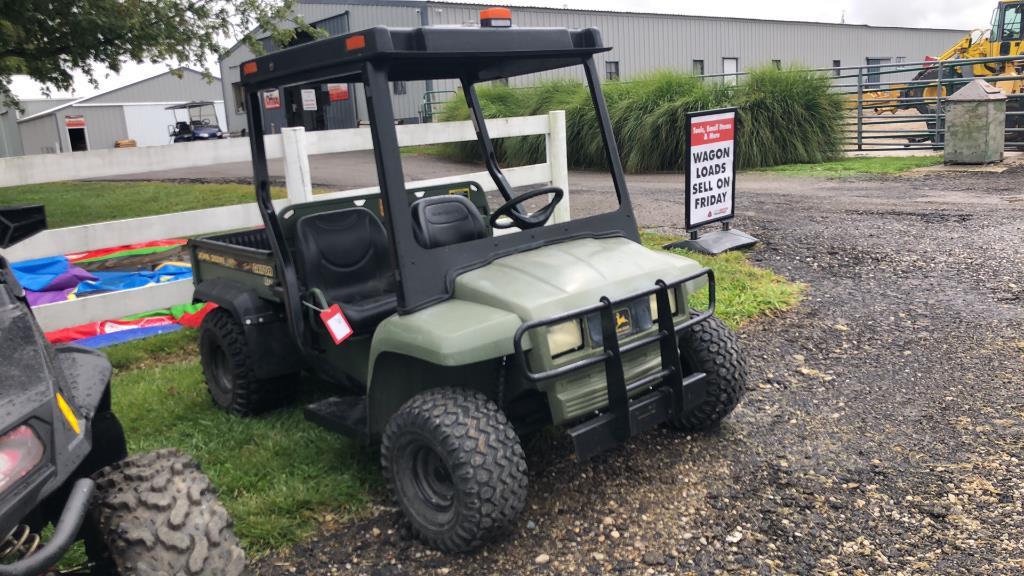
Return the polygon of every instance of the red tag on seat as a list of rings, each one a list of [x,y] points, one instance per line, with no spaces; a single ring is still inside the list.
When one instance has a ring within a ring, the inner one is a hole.
[[[331,336],[334,341],[335,345],[339,345],[353,334],[353,330],[344,315],[338,304],[334,304],[327,309],[320,313],[320,317]]]

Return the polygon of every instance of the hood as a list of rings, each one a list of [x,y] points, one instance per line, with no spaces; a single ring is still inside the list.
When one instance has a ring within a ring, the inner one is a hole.
[[[455,298],[503,309],[515,313],[524,321],[537,320],[598,303],[604,295],[614,300],[653,287],[658,279],[671,282],[698,272],[703,267],[694,260],[666,252],[651,250],[624,238],[604,239],[581,239],[544,247],[502,258],[484,267],[461,275],[455,280]]]

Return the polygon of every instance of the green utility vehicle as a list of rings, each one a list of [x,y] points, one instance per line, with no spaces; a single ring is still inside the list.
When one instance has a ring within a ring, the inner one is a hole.
[[[480,27],[375,28],[293,47],[243,63],[241,84],[245,91],[257,198],[266,227],[191,241],[197,299],[220,305],[203,321],[200,346],[205,377],[215,403],[243,416],[281,405],[295,391],[302,371],[336,383],[341,393],[305,407],[307,418],[332,430],[381,446],[382,467],[398,502],[416,532],[426,542],[445,551],[468,550],[510,525],[526,503],[528,475],[519,437],[553,424],[565,430],[581,460],[663,423],[686,431],[712,428],[730,413],[744,392],[746,369],[734,335],[716,318],[714,274],[691,259],[642,247],[593,57],[606,51],[598,30],[498,27],[490,20]],[[499,167],[475,89],[479,83],[570,67],[583,68],[618,199],[612,211],[565,222],[549,223],[564,191],[554,187],[515,192]],[[330,82],[360,83],[365,93],[381,194],[307,202],[276,211],[271,199],[261,116],[265,103],[275,108],[284,89]],[[504,203],[492,210],[482,186],[472,182],[422,189],[405,186],[389,82],[457,78],[468,104],[484,162]],[[710,308],[701,312],[690,308],[691,294],[708,289]],[[530,213],[527,202],[543,205]]]

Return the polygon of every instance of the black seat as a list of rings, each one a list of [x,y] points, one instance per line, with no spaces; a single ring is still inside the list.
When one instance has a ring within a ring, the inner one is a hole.
[[[307,288],[321,290],[330,304],[339,304],[355,333],[372,331],[381,321],[397,311],[394,274],[391,265],[386,231],[376,216],[366,208],[356,207],[302,216],[297,223],[299,250],[298,262]]]
[[[422,198],[411,205],[415,236],[420,244],[426,248],[436,248],[487,237],[487,230],[477,209],[471,201],[463,196],[455,194]]]

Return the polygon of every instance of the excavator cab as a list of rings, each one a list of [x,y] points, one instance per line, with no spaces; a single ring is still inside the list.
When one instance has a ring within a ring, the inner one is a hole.
[[[993,57],[1014,55],[1020,53],[1021,43],[1024,38],[1022,34],[1022,14],[1024,14],[1024,2],[1007,2],[1003,1],[995,10],[993,16],[990,50],[989,56]]]

